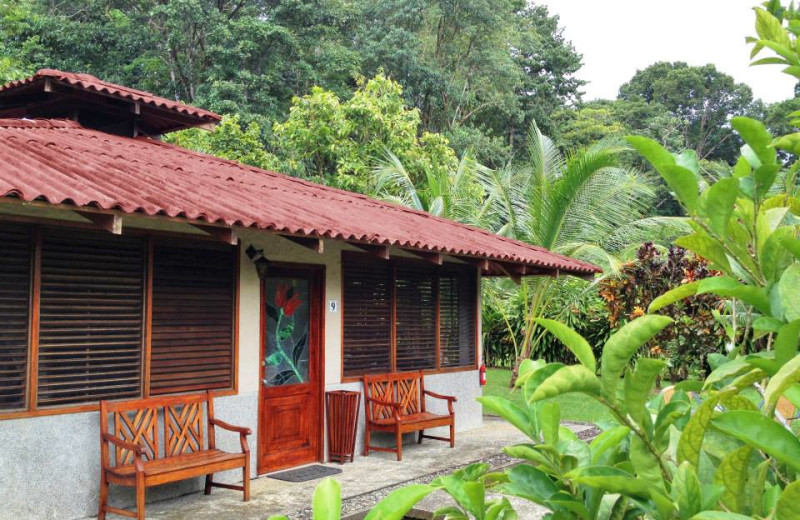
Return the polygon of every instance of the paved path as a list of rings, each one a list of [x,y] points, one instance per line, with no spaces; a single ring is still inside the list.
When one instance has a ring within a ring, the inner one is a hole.
[[[397,462],[391,453],[374,453],[367,457],[360,457],[353,463],[340,466],[336,464],[330,466],[343,469],[342,473],[333,477],[341,483],[344,516],[369,507],[393,489],[415,481],[427,482],[439,474],[451,473],[453,469],[479,460],[488,459],[498,465],[508,461],[499,455],[503,446],[527,441],[523,435],[504,422],[493,418],[486,418],[482,428],[458,434],[456,448],[451,450],[445,443],[428,440],[421,445],[409,444],[404,447],[404,461]],[[251,481],[251,502],[243,503],[239,492],[215,488],[210,496],[194,493],[177,498],[148,504],[146,517],[153,520],[264,520],[273,514],[287,514],[292,520],[308,518],[314,488],[319,481],[292,483],[262,477]],[[539,519],[545,510],[520,501],[514,503],[519,505],[520,519]],[[421,508],[432,511],[445,503],[448,497],[433,495],[420,504]],[[572,425],[573,430],[580,431],[588,427],[580,425]]]

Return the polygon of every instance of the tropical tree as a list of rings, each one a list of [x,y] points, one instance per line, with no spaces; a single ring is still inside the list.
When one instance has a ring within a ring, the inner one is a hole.
[[[528,157],[525,163],[498,170],[482,170],[480,180],[487,194],[484,222],[498,233],[561,253],[593,262],[613,272],[621,265],[619,258],[631,245],[650,240],[673,238],[685,225],[682,219],[669,217],[645,217],[653,202],[655,193],[653,184],[638,171],[621,166],[620,156],[627,148],[612,141],[602,141],[592,146],[578,149],[563,157],[555,144],[532,124],[528,138]],[[513,385],[521,361],[530,357],[542,333],[534,319],[542,315],[545,304],[558,284],[555,279],[548,277],[527,278],[518,289],[525,294],[525,331],[512,378]],[[500,290],[509,290],[509,285],[494,287]]]
[[[477,181],[479,172],[484,173],[487,169],[472,158],[470,154],[464,154],[454,169],[450,167],[431,169],[425,172],[416,184],[412,176],[398,157],[387,149],[385,158],[377,163],[373,170],[373,195],[390,202],[406,206],[438,216],[466,223],[478,223],[482,215],[480,205],[483,199],[483,191]]]

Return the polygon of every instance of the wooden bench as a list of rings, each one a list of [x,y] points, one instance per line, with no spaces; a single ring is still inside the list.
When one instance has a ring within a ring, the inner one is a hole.
[[[108,512],[143,520],[145,516],[145,488],[205,475],[205,494],[210,494],[212,486],[243,491],[244,501],[249,501],[250,464],[247,437],[252,431],[248,428],[234,426],[214,418],[212,392],[206,393],[152,398],[118,402],[100,401],[101,465],[101,476],[98,519],[103,520]],[[136,491],[136,512],[107,506],[109,484],[134,487]],[[241,453],[227,453],[216,448],[215,431],[217,427],[240,434]],[[243,469],[243,484],[240,486],[213,482],[213,473],[238,468]],[[159,421],[163,429],[163,446],[159,441]],[[204,422],[208,441],[204,444]],[[111,457],[112,445],[114,453],[113,464]],[[205,407],[207,420],[203,421]],[[109,434],[109,421],[113,432]]]
[[[458,400],[453,396],[442,395],[425,390],[423,372],[412,372],[378,375],[365,375],[363,379],[365,402],[366,428],[364,446],[364,455],[368,456],[371,451],[396,452],[398,461],[402,461],[402,434],[419,431],[418,444],[425,438],[449,441],[451,449],[455,445],[454,416],[453,403]],[[396,433],[396,448],[375,447],[370,445],[371,431]],[[425,396],[446,400],[448,408],[448,415],[438,415],[426,411]],[[425,429],[449,426],[449,438],[424,434]]]

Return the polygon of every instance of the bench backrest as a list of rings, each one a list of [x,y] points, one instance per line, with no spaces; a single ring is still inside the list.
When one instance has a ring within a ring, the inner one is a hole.
[[[400,411],[401,415],[408,415],[425,412],[425,402],[422,397],[424,392],[424,376],[422,371],[388,374],[370,375],[364,375],[364,388],[365,396],[382,401],[398,403],[401,405]],[[368,419],[373,420],[385,419],[393,417],[393,408],[365,400],[365,408]]]
[[[145,459],[152,460],[196,452],[214,447],[214,432],[210,422],[213,417],[213,399],[211,391],[199,394],[158,397],[126,401],[110,402],[100,401],[100,427],[101,435],[109,432],[109,424],[112,434],[120,439],[138,444],[143,447]],[[134,453],[127,449],[116,446],[114,461],[117,466],[133,463]],[[109,465],[110,455],[107,443],[101,441],[102,449],[101,454],[104,464]],[[208,444],[203,436],[208,432]]]

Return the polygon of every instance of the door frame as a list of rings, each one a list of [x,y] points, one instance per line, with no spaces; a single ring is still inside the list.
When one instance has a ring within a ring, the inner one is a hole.
[[[303,273],[308,275],[311,282],[310,291],[311,295],[310,310],[316,310],[318,318],[317,334],[319,338],[316,358],[318,377],[317,397],[319,404],[319,413],[316,421],[317,435],[317,450],[315,462],[320,462],[324,461],[325,431],[325,326],[326,316],[324,303],[326,295],[326,265],[320,264],[281,262],[270,262],[267,278],[275,271],[288,274],[297,273]],[[265,366],[263,364],[266,348],[266,292],[264,279],[259,279],[260,302],[259,319],[259,377],[257,435],[256,464],[257,474],[262,475],[275,470],[271,470],[262,466],[261,459],[262,439],[263,433],[261,428],[263,411]],[[310,320],[313,326],[314,320]]]

